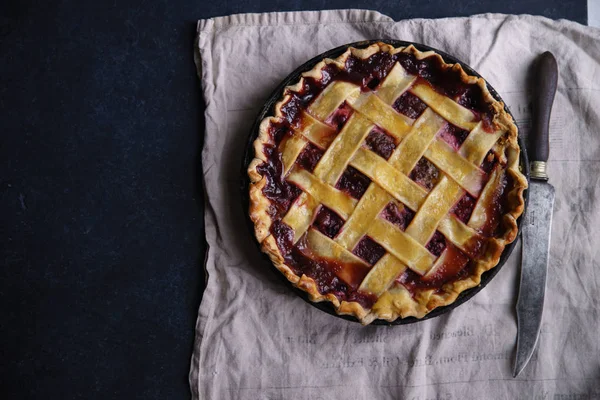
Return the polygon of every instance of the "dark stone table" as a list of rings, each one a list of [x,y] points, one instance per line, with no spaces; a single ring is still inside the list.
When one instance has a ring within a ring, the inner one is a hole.
[[[242,1],[110,1],[5,0],[0,3],[0,237],[0,311],[0,396],[4,399],[184,399],[190,396],[187,380],[197,309],[202,296],[204,250],[200,161],[203,120],[200,88],[191,56],[196,19],[243,12],[335,8],[372,8],[394,18],[461,16],[484,12],[529,13],[586,22],[586,0],[552,0],[384,1],[294,0]]]

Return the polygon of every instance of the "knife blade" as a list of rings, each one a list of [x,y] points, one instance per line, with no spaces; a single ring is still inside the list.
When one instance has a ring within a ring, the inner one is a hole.
[[[546,164],[549,154],[549,120],[557,86],[558,72],[556,58],[549,52],[544,52],[536,63],[534,80],[536,93],[532,113],[532,129],[530,133],[529,151],[530,167],[529,202],[522,226],[522,252],[521,275],[518,298],[516,306],[518,331],[513,377],[517,377],[527,364],[531,357],[538,341],[543,312],[552,220],[555,192],[554,187],[547,182]]]

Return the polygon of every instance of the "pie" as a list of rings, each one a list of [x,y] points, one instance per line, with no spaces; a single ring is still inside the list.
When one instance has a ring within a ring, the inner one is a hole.
[[[410,317],[422,318],[433,309],[453,303],[460,293],[479,284],[483,273],[496,266],[506,245],[514,240],[518,232],[517,219],[523,212],[527,180],[519,168],[518,130],[503,104],[492,97],[483,79],[467,75],[459,64],[449,64],[435,51],[422,52],[412,46],[396,48],[383,42],[362,49],[351,47],[336,59],[323,59],[311,70],[302,74],[297,83],[285,88],[271,115],[262,121],[254,145],[254,158],[248,167],[250,204],[249,212],[258,242],[277,268],[295,286],[307,292],[313,302],[330,301],[338,314],[352,315],[366,325],[376,319],[389,321]]]

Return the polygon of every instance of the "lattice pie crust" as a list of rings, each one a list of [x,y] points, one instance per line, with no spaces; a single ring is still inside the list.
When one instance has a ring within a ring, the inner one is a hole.
[[[523,194],[528,182],[519,169],[519,150],[516,127],[503,105],[491,96],[483,79],[467,75],[458,64],[448,64],[435,52],[420,52],[415,47],[397,48],[379,42],[364,49],[350,48],[336,59],[324,59],[302,76],[298,83],[285,89],[271,116],[262,121],[258,137],[254,144],[255,156],[248,169],[250,180],[250,216],[255,225],[255,234],[265,253],[292,284],[308,293],[312,301],[330,301],[338,313],[353,315],[365,325],[378,318],[390,321],[411,316],[421,318],[435,308],[453,303],[461,291],[479,285],[482,273],[496,266],[503,250],[517,235],[516,219],[522,214],[524,206]],[[285,107],[307,85],[307,80],[322,81],[327,78],[327,68],[348,69],[349,58],[377,61],[382,52],[391,55],[405,53],[417,60],[434,60],[441,68],[457,75],[466,87],[478,87],[489,111],[487,120],[437,88],[438,81],[411,73],[398,61],[381,74],[383,79],[364,85],[334,77],[291,121]],[[269,179],[282,179],[300,189],[301,193],[284,209],[278,210],[264,191]],[[308,259],[315,259],[316,271],[322,266],[342,286],[336,291],[319,282],[320,275],[308,276],[286,255],[294,246]],[[362,195],[353,197],[339,187],[340,178],[350,166],[371,181]],[[316,217],[322,207],[334,212],[343,224],[335,234],[327,235],[314,226]],[[411,172],[422,158],[438,172],[430,189],[411,178]],[[426,108],[413,118],[399,112],[392,106],[406,92]],[[394,143],[387,159],[365,144],[373,129]],[[366,236],[385,253],[372,264],[360,255],[357,246]],[[382,216],[389,206],[412,213],[410,222],[403,228]],[[307,146],[318,149],[323,153],[313,168],[303,168],[297,161]],[[468,134],[462,143],[454,145],[439,134],[450,124]],[[452,210],[464,196],[474,200],[469,218],[463,221]],[[437,230],[447,246],[437,256],[427,246]],[[277,143],[272,128],[288,122],[291,131]],[[266,163],[278,163],[279,176],[267,176],[261,166]],[[347,118],[338,132],[332,119],[343,107]],[[481,168],[487,157],[495,158],[495,166],[487,172]],[[452,279],[443,278],[458,264],[467,272],[455,272]],[[278,237],[273,228],[285,226],[286,238]],[[420,283],[411,287],[405,281],[410,274]]]

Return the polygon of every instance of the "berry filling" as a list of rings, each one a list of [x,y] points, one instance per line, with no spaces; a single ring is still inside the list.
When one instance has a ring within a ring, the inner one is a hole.
[[[349,118],[353,111],[351,107],[345,102],[324,122],[330,125],[334,128],[339,132],[343,127]]]
[[[494,153],[490,150],[486,156],[480,167],[480,168],[488,174],[491,174],[494,168],[499,162]]]
[[[446,240],[444,236],[439,232],[437,230],[429,241],[426,246],[427,250],[436,256],[440,256],[446,247]]]
[[[322,206],[318,212],[312,225],[322,233],[330,238],[335,237],[343,225],[345,221],[336,213],[330,209],[324,206]]]
[[[269,147],[265,146],[265,151],[270,161],[257,166],[257,171],[262,175],[267,177],[265,184],[262,190],[263,194],[270,200],[271,204],[269,210],[271,217],[275,217],[280,219],[286,214],[294,200],[303,192],[296,186],[286,181],[283,176],[283,164],[281,160],[281,153],[275,152],[273,147]]]
[[[506,190],[507,185],[512,185],[512,179],[505,174],[503,178],[499,183],[499,184],[495,189],[492,196],[492,200],[490,202],[491,206],[485,208],[485,212],[487,216],[486,219],[486,224],[480,228],[480,233],[487,237],[494,236],[498,236],[502,234],[503,225],[502,223],[502,217],[507,211],[509,190]]]
[[[367,189],[371,181],[368,177],[356,169],[350,166],[348,166],[337,183],[336,188],[340,189],[349,195],[359,200]]]
[[[308,143],[298,157],[296,161],[296,164],[310,172],[312,172],[321,158],[324,153],[324,151],[310,143]]]
[[[396,111],[405,115],[410,118],[417,119],[423,112],[428,106],[421,100],[418,97],[407,91],[404,93],[394,102],[393,107]]]
[[[438,132],[438,136],[440,137],[447,143],[456,150],[458,150],[469,134],[469,131],[459,128],[449,123],[448,123]]]
[[[375,302],[377,298],[374,295],[357,290],[360,284],[368,272],[368,268],[361,264],[343,264],[336,260],[315,256],[307,245],[305,235],[298,242],[284,258],[287,265],[299,276],[304,275],[310,277],[315,281],[318,291],[322,294],[333,294],[341,301],[354,301],[369,309]],[[335,274],[343,272],[346,280],[351,282],[346,282]]]
[[[413,211],[402,205],[401,204],[401,208],[394,202],[390,202],[384,209],[381,213],[380,216],[384,219],[390,222],[398,227],[404,232],[412,220],[415,214]]]
[[[269,133],[273,140],[277,147],[285,138],[290,138],[293,136],[293,132],[287,123],[272,123],[269,129]]]
[[[444,284],[463,279],[473,274],[476,264],[468,259],[469,258],[457,248],[449,243],[446,249],[445,262],[434,270],[424,276],[418,274],[408,269],[396,280],[410,291],[413,295],[420,290],[436,289],[440,293]]]
[[[462,222],[466,224],[469,220],[474,208],[476,203],[476,199],[469,194],[467,192],[453,207],[450,212],[456,215]]]
[[[292,228],[280,221],[275,221],[271,226],[270,231],[276,241],[279,248],[283,255],[287,255],[293,247],[294,232]]]
[[[369,264],[373,265],[381,258],[385,255],[386,251],[384,248],[367,236],[365,236],[359,242],[354,249],[353,253],[369,263]]]
[[[442,60],[435,56],[429,57],[419,60],[411,54],[403,53],[397,55],[401,65],[412,75],[416,75],[433,87],[438,92],[448,97],[453,98],[462,105],[478,114],[493,113],[489,105],[485,102],[482,89],[476,84],[469,84],[462,81],[461,73],[448,65],[444,65]]]
[[[339,71],[339,70],[336,66],[329,64],[324,67],[321,71],[321,78],[317,79],[309,77],[304,77],[302,88],[298,91],[290,93],[291,97],[282,107],[281,110],[284,117],[288,124],[292,126],[297,126],[300,119],[301,112],[305,109],[310,102],[316,98]]]
[[[385,52],[378,52],[364,60],[351,55],[346,61],[345,66],[345,70],[337,76],[337,79],[348,81],[360,85],[363,91],[375,89],[379,84],[387,75],[394,65],[396,61],[394,56]]]
[[[375,127],[368,135],[365,141],[365,146],[370,150],[374,152],[387,160],[389,158],[396,147],[396,145],[393,138],[386,134],[385,131],[378,127]]]
[[[409,176],[412,180],[419,184],[428,190],[432,190],[439,180],[440,176],[439,170],[430,161],[423,157],[417,162],[417,163],[411,172]]]

